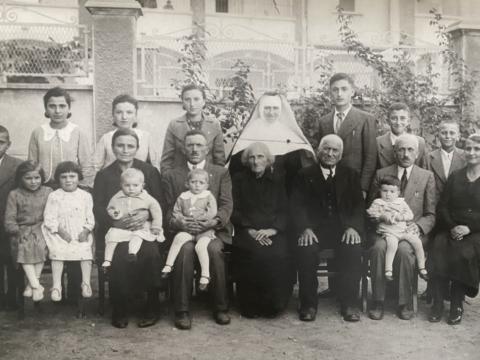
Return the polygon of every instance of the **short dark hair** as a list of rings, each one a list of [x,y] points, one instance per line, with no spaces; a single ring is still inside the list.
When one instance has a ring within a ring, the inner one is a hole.
[[[130,129],[119,129],[115,131],[112,137],[112,142],[111,144],[112,148],[117,138],[121,136],[131,136],[136,140],[137,148],[138,150],[139,146],[139,138],[135,131]]]
[[[196,90],[200,91],[204,100],[206,100],[206,93],[204,88],[198,85],[194,84],[191,84],[184,86],[181,91],[180,97],[183,101],[183,97],[186,92],[192,90]]]
[[[329,86],[332,86],[332,84],[338,81],[343,80],[347,80],[353,88],[353,86],[355,86],[353,78],[349,75],[345,73],[336,73],[330,78],[329,82]]]
[[[381,178],[379,182],[379,186],[386,185],[395,186],[399,188],[401,184],[399,179],[397,177],[393,176],[385,176]]]
[[[410,109],[408,105],[406,103],[400,102],[394,102],[389,106],[388,113],[389,115],[394,111],[404,110],[410,113]]]
[[[1,125],[0,126],[0,134],[2,133],[7,135],[7,139],[10,140],[10,137],[9,132],[7,128]]]
[[[128,94],[120,94],[113,99],[112,104],[112,115],[114,112],[115,108],[117,104],[122,103],[128,103],[132,104],[135,108],[136,111],[138,111],[138,100],[132,96]],[[136,122],[132,124],[132,128],[136,128],[137,124]],[[112,125],[117,126],[114,121]]]
[[[42,184],[45,182],[45,173],[40,164],[35,162],[31,160],[28,160],[23,162],[17,167],[15,175],[14,184],[16,188],[23,188],[22,183],[22,179],[25,174],[31,171],[38,171],[40,175]]]
[[[204,140],[207,140],[207,136],[206,135],[203,131],[197,129],[193,129],[188,131],[187,132],[184,137],[184,144],[186,139],[186,138],[190,136],[200,135],[206,139]]]
[[[72,99],[69,93],[64,89],[60,87],[55,87],[50,89],[45,93],[45,94],[43,98],[44,106],[45,110],[47,108],[47,104],[49,99],[53,97],[64,97],[66,102],[70,108]]]
[[[60,162],[57,166],[54,174],[54,178],[57,183],[59,183],[60,176],[65,173],[71,173],[69,172],[77,173],[78,175],[79,180],[83,180],[83,174],[80,166],[74,162],[70,161],[63,161],[65,162]]]

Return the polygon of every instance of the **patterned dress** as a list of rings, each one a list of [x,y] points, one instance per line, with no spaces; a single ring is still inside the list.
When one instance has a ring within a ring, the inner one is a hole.
[[[47,249],[44,237],[41,230],[43,219],[44,210],[48,197],[52,190],[48,187],[42,186],[37,191],[33,192],[20,188],[14,189],[9,193],[7,203],[5,215],[5,230],[10,236],[10,242],[12,257],[16,262],[23,264],[34,264],[46,261]]]
[[[79,242],[78,237],[84,228],[92,231],[94,227],[93,202],[91,195],[87,192],[77,188],[74,192],[69,192],[59,189],[51,193],[48,199],[44,215],[44,223],[42,228],[49,251],[49,257],[53,260],[70,261],[89,260],[93,260],[93,238],[90,232],[87,242]],[[58,229],[61,227],[70,234],[72,241],[69,243],[58,235]]]

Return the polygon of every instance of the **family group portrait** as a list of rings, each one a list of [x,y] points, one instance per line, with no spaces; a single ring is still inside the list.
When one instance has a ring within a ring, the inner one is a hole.
[[[0,0],[0,359],[417,359],[477,359],[480,348],[480,55],[480,2],[471,0]]]

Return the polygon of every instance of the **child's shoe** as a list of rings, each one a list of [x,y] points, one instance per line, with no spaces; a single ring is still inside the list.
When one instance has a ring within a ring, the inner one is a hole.
[[[391,270],[386,270],[385,273],[385,277],[387,281],[393,281],[393,274]]]
[[[52,288],[51,291],[51,300],[55,302],[57,302],[61,301],[62,297],[62,295],[61,288]]]
[[[29,285],[31,284],[27,284],[24,290],[23,295],[25,297],[32,297],[33,293],[33,290],[31,286]]]
[[[82,297],[86,298],[90,298],[92,295],[92,290],[90,284],[84,283],[84,281],[81,285],[82,295]]]
[[[208,288],[209,283],[210,279],[209,277],[205,276],[201,276],[199,281],[199,285],[198,287],[199,291],[206,291]]]
[[[421,268],[420,270],[419,268],[419,274],[420,278],[421,278],[426,281],[430,280],[429,279],[429,276],[427,270],[425,268]]]
[[[37,287],[32,289],[32,297],[33,301],[37,302],[42,300],[44,297],[44,288],[41,284]]]
[[[161,277],[163,279],[168,279],[170,275],[172,270],[172,266],[166,264],[162,270]]]

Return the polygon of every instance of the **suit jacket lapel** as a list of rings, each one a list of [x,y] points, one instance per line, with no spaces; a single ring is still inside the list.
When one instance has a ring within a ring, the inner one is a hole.
[[[339,130],[338,134],[342,139],[347,135],[357,126],[357,122],[355,120],[355,113],[356,111],[354,107],[352,107],[343,121]],[[333,125],[333,120],[332,123]]]
[[[327,120],[323,125],[324,126],[323,133],[324,135],[334,133],[334,111],[333,111],[327,115],[328,122]]]
[[[342,169],[337,166],[335,175],[334,179],[335,189],[335,194],[337,206],[338,209],[342,209],[340,205],[342,200],[342,196],[346,189],[344,183],[346,179]]]
[[[464,167],[465,165],[465,161],[463,157],[463,152],[459,149],[455,148],[453,154],[451,165],[449,171],[449,175],[453,174],[451,173],[458,170]]]
[[[444,182],[446,181],[445,172],[445,171],[441,157],[441,155],[440,151],[435,151],[431,153],[431,166],[434,171],[440,179]],[[451,171],[452,166],[450,168],[450,173]],[[452,165],[453,165],[453,159],[452,161]]]
[[[391,164],[393,163],[393,159],[389,155],[393,154],[393,147],[391,143],[390,137],[389,134],[391,133],[386,133],[386,134],[378,138],[378,143],[381,151],[379,151],[379,156],[384,159],[385,159],[387,164]]]
[[[405,201],[409,204],[411,203],[410,201],[414,199],[415,195],[416,189],[418,189],[417,182],[418,184],[418,177],[417,170],[418,170],[416,165],[414,165],[411,172],[405,189],[404,196]]]
[[[0,166],[0,186],[1,186],[7,181],[11,178],[15,162],[10,156],[6,155],[5,154],[3,160]]]

